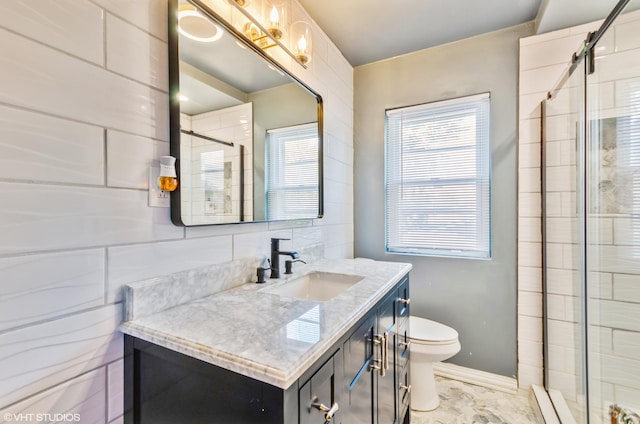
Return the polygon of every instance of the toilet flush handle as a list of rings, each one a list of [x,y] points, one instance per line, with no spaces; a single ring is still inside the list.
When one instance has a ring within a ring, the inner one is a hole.
[[[399,297],[398,302],[402,303],[406,305],[409,305],[410,303],[410,298],[404,299],[406,298],[400,298]]]

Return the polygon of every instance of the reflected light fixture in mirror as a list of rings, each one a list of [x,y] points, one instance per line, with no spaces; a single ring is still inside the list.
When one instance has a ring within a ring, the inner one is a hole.
[[[247,7],[251,4],[250,0],[228,0],[228,3],[233,4],[235,4],[241,7]]]
[[[195,9],[183,9],[178,12],[178,31],[184,36],[196,41],[203,42],[214,42],[218,40],[222,37],[223,31],[218,25],[214,24]]]
[[[310,26],[307,22],[299,21],[292,25],[288,35],[288,12],[287,1],[279,0],[265,0],[261,1],[262,9],[261,17],[255,18],[247,7],[251,3],[247,0],[227,0],[228,3],[236,7],[249,21],[242,26],[242,33],[246,37],[263,51],[268,52],[270,48],[278,46],[298,63],[305,68],[312,58],[312,42]],[[292,33],[297,30],[296,36]]]

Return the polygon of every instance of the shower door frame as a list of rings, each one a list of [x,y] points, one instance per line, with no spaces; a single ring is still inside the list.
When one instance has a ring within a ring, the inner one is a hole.
[[[578,242],[580,257],[579,264],[580,283],[582,291],[582,308],[580,312],[582,342],[580,347],[583,370],[582,376],[585,401],[585,423],[589,424],[591,420],[589,365],[589,327],[588,323],[589,313],[589,290],[587,278],[588,271],[587,266],[588,233],[587,210],[589,193],[586,189],[588,184],[586,168],[589,157],[587,142],[591,137],[587,116],[588,95],[587,82],[587,77],[595,72],[595,48],[598,42],[632,0],[619,0],[597,31],[588,34],[581,48],[572,56],[570,64],[552,90],[548,91],[547,98],[541,102],[541,160],[540,164],[541,176],[542,283],[543,345],[543,383],[545,390],[549,393],[549,360],[547,292],[547,262],[546,258],[547,250],[546,222],[547,218],[546,197],[547,190],[546,165],[546,126],[545,119],[547,107],[546,103],[554,97],[578,68],[581,62],[585,59],[582,84],[584,96],[582,100],[583,108],[580,118],[582,137],[577,134],[576,153],[576,191],[580,232]]]

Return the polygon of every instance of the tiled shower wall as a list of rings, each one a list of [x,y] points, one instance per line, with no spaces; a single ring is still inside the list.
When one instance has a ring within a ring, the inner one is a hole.
[[[289,63],[284,64],[323,96],[325,109],[325,218],[277,224],[258,223],[184,229],[171,225],[168,209],[147,207],[148,167],[168,152],[167,3],[162,0],[29,0],[0,2],[0,292],[0,413],[80,413],[82,423],[122,422],[122,335],[116,330],[122,316],[122,284],[155,276],[249,256],[268,254],[270,236],[292,237],[292,247],[299,248],[322,241],[328,257],[351,257],[353,250],[353,87],[352,68],[318,27],[314,27],[314,56],[308,71]],[[306,14],[294,0],[294,16],[298,19]]]
[[[603,134],[597,146],[591,150],[598,161],[593,174],[597,179],[592,186],[591,206],[587,218],[591,236],[587,248],[587,265],[591,272],[589,311],[590,318],[589,337],[589,391],[593,406],[607,413],[610,404],[615,403],[640,411],[640,132],[638,125],[640,114],[640,12],[633,12],[620,17],[596,47],[596,72],[588,78],[588,104],[591,110],[590,121],[598,123]],[[632,119],[634,123],[631,127],[623,123]]]
[[[572,54],[580,47],[588,32],[596,30],[600,23],[595,23],[520,39],[519,94],[519,162],[518,205],[518,371],[519,387],[527,389],[533,384],[543,385],[542,309],[542,278],[541,165],[541,102],[546,98],[547,92],[553,88],[569,64]],[[559,156],[555,170],[547,175],[550,186],[560,186],[573,180],[569,155],[564,162]],[[564,125],[568,128],[569,118],[557,120],[557,125]]]
[[[638,409],[640,371],[640,324],[637,318],[640,314],[640,269],[636,250],[638,246],[638,220],[632,215],[603,211],[599,216],[589,215],[590,229],[589,238],[598,244],[589,247],[589,273],[590,321],[595,324],[590,327],[590,392],[604,402],[600,406],[606,408],[613,400]],[[545,92],[554,86],[567,64],[566,58],[577,49],[587,32],[599,28],[596,23],[521,40],[520,102],[519,277],[519,373],[521,387],[542,383],[541,265],[540,226],[540,109],[537,103],[544,98]],[[575,348],[579,312],[575,305],[577,298],[572,282],[576,277],[574,220],[575,204],[571,201],[575,188],[575,168],[570,152],[575,119],[556,108],[554,115],[547,120],[547,126],[556,136],[546,157],[552,161],[547,168],[548,184],[556,188],[548,197],[547,209],[553,217],[548,221],[549,249],[549,301],[550,375],[551,387],[560,390],[569,401],[581,401],[578,375],[582,374],[579,356]],[[622,17],[600,45],[599,55],[606,55],[605,59],[596,61],[599,78],[598,84],[589,86],[590,104],[595,106],[599,118],[628,115],[629,99],[636,95],[640,86],[636,63],[640,46],[640,13],[634,12]],[[619,154],[619,158],[628,157],[628,152]],[[588,82],[595,83],[592,76]]]

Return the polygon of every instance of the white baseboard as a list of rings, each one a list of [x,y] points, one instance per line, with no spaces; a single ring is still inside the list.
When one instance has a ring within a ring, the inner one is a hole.
[[[438,362],[433,364],[434,374],[447,378],[457,380],[487,388],[513,394],[518,394],[518,385],[516,379],[482,371],[447,363]]]

